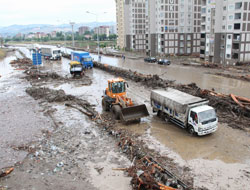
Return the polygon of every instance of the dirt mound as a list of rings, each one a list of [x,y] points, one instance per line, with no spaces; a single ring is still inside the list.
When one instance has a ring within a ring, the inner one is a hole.
[[[25,77],[28,81],[37,79],[42,80],[47,80],[51,79],[56,80],[64,80],[65,78],[61,76],[54,72],[50,73],[49,72],[43,73],[37,70],[38,69],[36,69],[32,68],[28,69],[24,72],[28,75]]]
[[[27,58],[19,59],[19,58],[16,60],[14,60],[9,63],[12,65],[20,65],[18,66],[26,65],[30,65],[31,66],[33,64],[31,59]]]
[[[47,88],[41,88],[31,87],[26,89],[26,93],[27,93],[35,99],[37,99],[35,100],[41,99],[45,100],[49,102],[63,102],[72,100],[75,98],[72,96],[64,94],[66,93],[62,90],[54,90]]]

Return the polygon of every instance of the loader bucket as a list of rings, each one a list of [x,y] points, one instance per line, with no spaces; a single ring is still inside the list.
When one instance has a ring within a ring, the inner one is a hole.
[[[126,122],[142,118],[142,117],[146,117],[149,116],[149,113],[147,109],[145,104],[141,104],[143,105],[140,105],[124,108],[121,110],[121,119]]]

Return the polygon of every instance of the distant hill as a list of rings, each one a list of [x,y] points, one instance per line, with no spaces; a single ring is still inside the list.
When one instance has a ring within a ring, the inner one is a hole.
[[[13,25],[5,27],[1,27],[0,25],[0,35],[5,36],[13,36],[19,33],[26,34],[31,32],[35,33],[36,32],[43,32],[48,33],[54,31],[71,31],[71,26],[68,24],[57,25],[39,24],[31,24],[29,25]],[[97,26],[106,25],[111,26],[117,24],[114,22],[101,22],[99,23],[93,22],[89,23],[79,23],[75,24],[74,28],[76,32],[80,26],[87,26],[91,28],[93,28]]]

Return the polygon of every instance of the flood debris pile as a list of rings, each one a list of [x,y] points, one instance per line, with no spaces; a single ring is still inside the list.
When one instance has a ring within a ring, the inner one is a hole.
[[[55,80],[64,80],[65,78],[61,76],[54,72],[50,73],[52,72],[45,72],[45,73],[40,71],[35,68],[30,68],[25,71],[26,75],[25,79],[26,78],[29,81],[37,79],[38,80],[44,80],[42,81],[46,80],[46,81],[50,79]]]
[[[229,78],[241,80],[245,81],[250,82],[250,75],[242,75],[238,76],[240,75],[235,75],[223,73],[216,73],[213,75],[221,76]]]
[[[102,128],[115,138],[117,142],[117,146],[121,149],[122,153],[126,154],[132,163],[131,167],[127,168],[118,168],[113,170],[119,170],[126,171],[130,177],[133,177],[131,182],[133,189],[137,189],[142,190],[146,189],[153,190],[157,190],[188,189],[193,189],[193,180],[189,172],[190,170],[186,168],[183,168],[175,164],[173,160],[167,157],[161,156],[156,157],[157,153],[147,147],[143,141],[138,139],[135,135],[125,130],[122,130],[115,128],[115,122],[109,114],[105,113],[100,116],[97,115],[95,119],[94,119],[100,128]],[[181,174],[180,178],[173,173]]]
[[[19,58],[16,60],[14,60],[9,63],[12,65],[13,65],[24,66],[22,65],[31,66],[33,64],[31,59],[27,58],[19,59]]]
[[[173,85],[174,81],[169,80],[165,80],[161,79],[158,75],[145,75],[137,72],[133,72],[133,71],[120,68],[102,64],[100,63],[94,62],[94,66],[108,72],[113,74],[117,76],[123,77],[129,79],[130,79],[136,82],[140,82],[147,86],[152,87],[160,87],[165,88]]]
[[[66,95],[64,91],[62,90],[54,90],[47,88],[40,88],[34,87],[30,87],[26,89],[26,93],[27,93],[31,96],[36,100],[41,99],[45,100],[49,102],[61,102],[70,101],[74,99],[74,97],[70,95]]]
[[[170,87],[199,97],[208,99],[210,101],[209,105],[213,106],[216,110],[220,121],[227,123],[230,127],[235,128],[246,130],[250,130],[250,107],[249,103],[246,103],[245,106],[242,106],[232,99],[233,98],[229,95],[220,94],[213,91],[206,90],[200,89],[195,83],[187,84],[189,85],[176,84],[172,81],[162,79],[159,75],[146,75],[128,70],[98,63],[95,62],[94,65],[95,67],[103,70],[113,74],[119,76],[132,80],[136,82],[141,82],[142,84],[152,88],[163,88]]]

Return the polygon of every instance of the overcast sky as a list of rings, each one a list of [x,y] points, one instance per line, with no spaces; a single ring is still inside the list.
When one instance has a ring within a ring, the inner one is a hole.
[[[40,1],[32,0],[0,0],[0,26],[7,26],[15,24],[21,25],[32,24],[51,24],[56,25],[66,23],[73,21],[77,23],[86,22],[95,22],[96,18],[94,15],[87,14],[86,11],[92,12],[98,14],[98,22],[104,22],[115,21],[115,0],[59,0],[38,0]],[[106,14],[103,13],[106,12]]]

